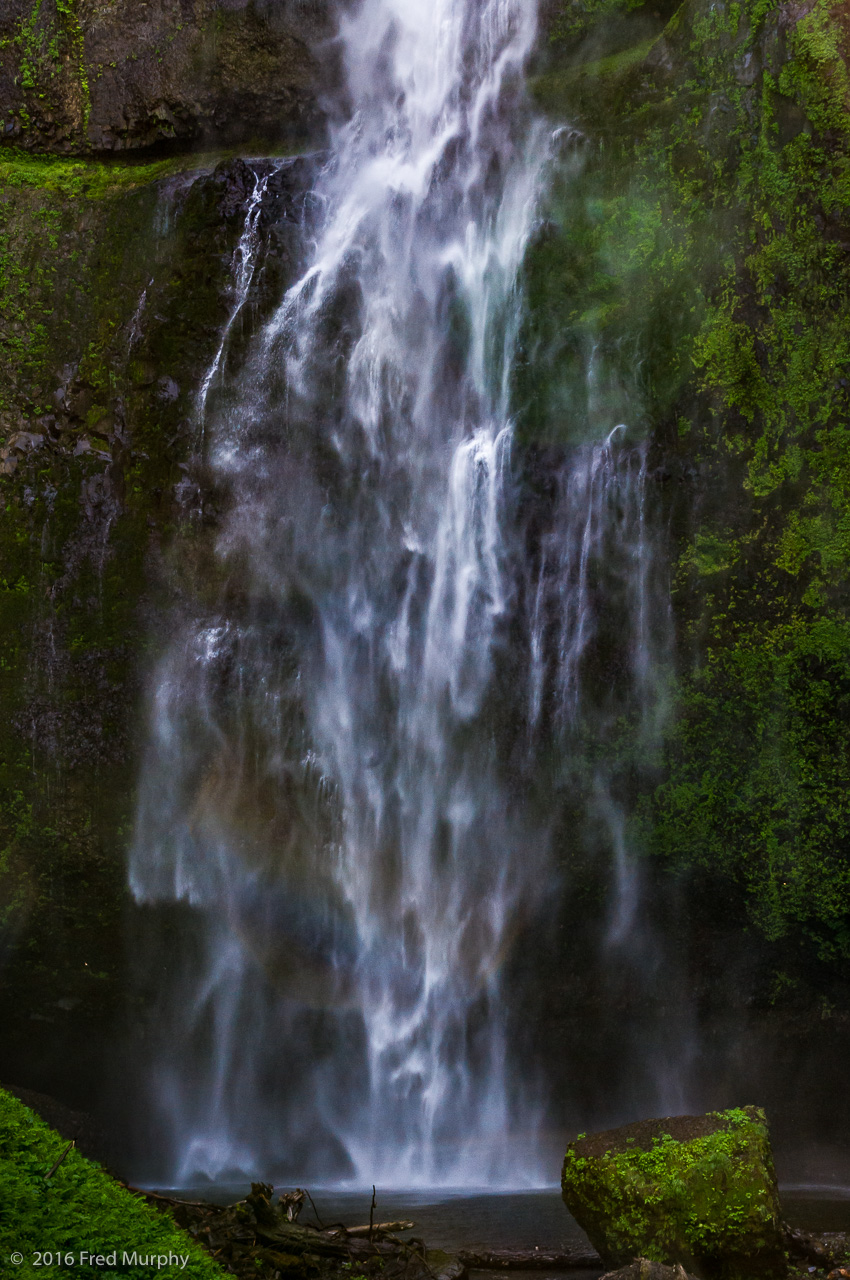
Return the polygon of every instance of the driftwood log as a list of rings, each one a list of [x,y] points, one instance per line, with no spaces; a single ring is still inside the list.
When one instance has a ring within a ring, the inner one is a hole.
[[[369,1224],[343,1228],[345,1234],[349,1237],[366,1237],[370,1235],[392,1233],[410,1230],[415,1227],[415,1222],[407,1220],[402,1220],[391,1222]]]

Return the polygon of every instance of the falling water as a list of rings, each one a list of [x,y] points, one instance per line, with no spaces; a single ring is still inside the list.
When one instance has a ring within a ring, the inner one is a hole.
[[[229,316],[221,334],[216,353],[204,377],[197,399],[197,411],[199,420],[203,425],[210,391],[221,372],[221,367],[234,326],[246,304],[257,266],[260,243],[259,223],[264,199],[271,178],[281,167],[279,162],[266,171],[255,173],[254,187],[248,202],[243,231],[235,249],[232,266],[233,280],[233,298]]]
[[[234,308],[198,397],[210,464],[231,505],[216,547],[223,587],[217,600],[181,617],[157,675],[130,880],[137,901],[188,903],[196,925],[192,950],[175,977],[156,1082],[157,1102],[174,1138],[170,1179],[256,1172],[396,1185],[529,1184],[551,1181],[534,1146],[542,1099],[533,1067],[515,1062],[502,978],[515,944],[549,893],[547,827],[527,811],[504,725],[522,720],[529,736],[567,732],[581,710],[583,657],[595,642],[599,564],[614,550],[636,642],[628,696],[643,697],[650,679],[640,656],[646,604],[645,453],[619,443],[619,427],[601,444],[576,449],[562,464],[559,501],[536,558],[536,586],[526,592],[509,399],[511,365],[522,311],[519,271],[534,221],[550,145],[523,96],[523,67],[535,36],[535,0],[365,0],[340,19],[348,97],[317,175],[305,219],[301,271],[231,377],[225,356],[233,322],[248,300],[262,239],[259,219],[269,178],[257,176],[235,262]],[[628,928],[628,859],[623,855],[611,936]]]

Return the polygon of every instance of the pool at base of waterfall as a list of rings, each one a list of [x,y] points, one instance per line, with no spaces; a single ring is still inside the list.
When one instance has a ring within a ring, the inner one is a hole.
[[[588,1246],[588,1239],[565,1208],[557,1187],[524,1191],[417,1190],[376,1191],[375,1223],[408,1219],[415,1222],[415,1235],[424,1239],[429,1248],[476,1251],[506,1249],[555,1251]],[[792,1227],[814,1231],[850,1231],[850,1187],[792,1184],[782,1191],[782,1202],[787,1220]],[[336,1223],[352,1226],[369,1222],[372,1187],[354,1190],[319,1188],[309,1189],[321,1224],[327,1226]],[[246,1183],[207,1183],[167,1193],[189,1200],[198,1199],[224,1204],[241,1199],[249,1189]],[[306,1224],[317,1221],[308,1200],[300,1220]],[[569,1271],[574,1280],[588,1280],[600,1271]],[[547,1271],[527,1272],[538,1280],[546,1280]],[[506,1273],[516,1280],[526,1273],[513,1271]]]
[[[522,1191],[426,1189],[382,1191],[379,1186],[376,1193],[375,1223],[408,1219],[416,1223],[414,1234],[427,1242],[428,1247],[449,1250],[562,1248],[589,1247],[587,1238],[565,1208],[558,1188]],[[328,1226],[337,1223],[351,1226],[369,1223],[372,1188],[345,1190],[318,1187],[309,1189],[321,1224]],[[249,1189],[245,1183],[207,1183],[166,1193],[186,1199],[201,1199],[216,1203],[230,1203],[243,1197]],[[298,1221],[315,1225],[316,1219],[308,1201]]]

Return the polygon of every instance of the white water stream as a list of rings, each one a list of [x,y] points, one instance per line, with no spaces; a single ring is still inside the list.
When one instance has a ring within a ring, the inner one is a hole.
[[[189,903],[199,924],[193,961],[175,977],[166,1046],[156,1069],[157,1104],[173,1136],[171,1183],[282,1168],[291,1176],[402,1186],[537,1185],[553,1181],[536,1144],[543,1104],[535,1071],[514,1061],[501,978],[513,946],[548,894],[548,830],[526,812],[499,738],[505,697],[523,707],[532,741],[543,718],[571,724],[581,711],[583,657],[595,638],[597,564],[613,550],[634,644],[634,668],[623,677],[640,699],[648,687],[643,636],[647,598],[644,453],[619,446],[620,432],[576,450],[525,601],[515,512],[509,384],[522,303],[518,274],[536,216],[550,140],[524,99],[523,70],[536,30],[535,0],[362,0],[340,20],[348,98],[315,181],[301,273],[254,342],[227,396],[215,400],[230,331],[248,296],[261,246],[258,219],[269,177],[258,178],[235,265],[234,310],[199,395],[211,465],[230,495],[230,513],[219,538],[220,598],[180,621],[157,676],[130,877],[137,901]],[[626,937],[636,890],[621,839],[610,927],[614,941]]]

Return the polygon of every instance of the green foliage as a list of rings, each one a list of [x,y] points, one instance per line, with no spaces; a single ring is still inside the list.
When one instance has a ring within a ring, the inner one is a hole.
[[[687,218],[670,209],[669,197],[652,169],[637,173],[578,147],[549,192],[541,231],[525,262],[525,284],[528,306],[514,377],[514,400],[521,439],[562,441],[605,436],[619,421],[646,431],[675,404],[691,371],[691,349],[702,318],[703,300],[693,285],[692,264],[702,231],[700,217]]]
[[[797,931],[826,962],[846,958],[850,944],[850,807],[848,803],[850,616],[846,571],[850,562],[850,456],[847,427],[850,360],[850,269],[842,243],[850,187],[847,69],[841,52],[843,34],[831,7],[819,3],[789,35],[789,56],[737,105],[740,155],[733,175],[735,199],[744,210],[734,257],[709,307],[693,352],[702,392],[715,411],[707,430],[696,425],[689,442],[719,486],[741,485],[726,528],[709,509],[680,561],[678,596],[694,638],[702,636],[704,658],[682,684],[680,714],[670,742],[670,775],[651,805],[656,824],[649,845],[679,867],[698,865],[738,886],[752,919],[769,940]],[[710,571],[719,578],[709,587],[706,564],[696,551],[713,540],[731,549]]]
[[[17,82],[24,93],[24,103],[16,112],[22,124],[27,125],[30,119],[29,107],[37,100],[40,105],[54,98],[63,79],[66,63],[70,68],[79,117],[77,126],[84,135],[87,128],[91,110],[91,101],[87,69],[85,62],[84,37],[77,10],[77,0],[35,0],[29,14],[21,18],[14,34],[2,43],[16,50],[18,66]]]
[[[684,685],[677,722],[669,746],[671,773],[651,802],[654,824],[648,834],[651,849],[677,867],[698,866],[735,884],[754,921],[769,939],[783,937],[795,925],[826,961],[845,960],[850,956],[848,905],[850,878],[850,624],[824,617],[812,621],[802,616],[795,623],[746,628],[735,642],[712,643],[709,661]]]
[[[73,1253],[78,1261],[68,1272],[85,1276],[123,1276],[145,1280],[153,1273],[150,1266],[122,1265],[123,1253],[189,1256],[185,1269],[178,1264],[156,1268],[156,1274],[169,1277],[188,1276],[195,1280],[214,1280],[225,1273],[166,1213],[158,1212],[114,1181],[98,1166],[71,1150],[51,1175],[51,1170],[69,1144],[15,1098],[0,1090],[0,1257],[4,1274],[36,1278],[43,1270],[34,1265],[36,1253]],[[80,1252],[107,1255],[117,1250],[117,1268],[79,1266]],[[24,1262],[18,1266],[9,1261],[13,1253],[23,1254]]]

